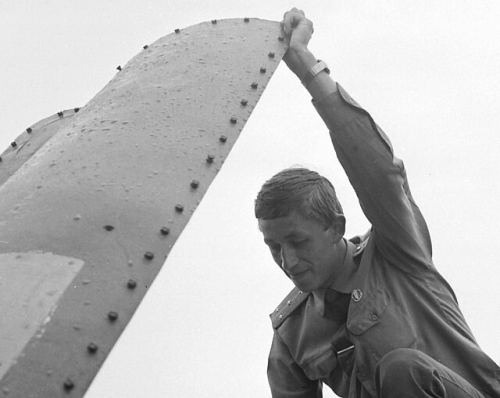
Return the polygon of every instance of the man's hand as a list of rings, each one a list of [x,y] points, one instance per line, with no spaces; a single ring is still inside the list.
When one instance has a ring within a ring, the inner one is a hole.
[[[295,8],[293,8],[284,14],[283,21],[281,22],[282,32],[288,45],[288,49],[283,59],[289,68],[301,79],[309,69],[312,66],[317,62],[313,55],[309,51],[307,47],[314,31],[312,22],[306,18],[304,12]]]
[[[316,57],[309,51],[308,45],[314,31],[312,22],[306,18],[304,12],[293,7],[291,10],[285,13],[281,24],[282,32],[288,47],[283,59],[291,71],[301,80],[303,79],[306,74],[318,61]],[[315,76],[314,80],[308,84],[307,88],[309,92],[315,100],[320,100],[334,92],[337,91],[337,85],[324,70]]]
[[[304,11],[293,8],[284,14],[283,20],[281,23],[282,29],[289,44],[289,48],[296,49],[306,49],[311,38],[314,31],[312,22],[305,17]]]

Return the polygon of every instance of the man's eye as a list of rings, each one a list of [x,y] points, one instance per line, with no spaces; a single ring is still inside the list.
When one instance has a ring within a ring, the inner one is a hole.
[[[293,246],[291,247],[297,247],[295,248],[303,246],[306,242],[306,240],[301,240],[297,241],[293,241],[289,243]]]

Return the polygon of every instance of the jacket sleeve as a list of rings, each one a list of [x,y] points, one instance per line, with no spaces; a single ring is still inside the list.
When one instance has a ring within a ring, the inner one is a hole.
[[[389,261],[409,272],[413,272],[417,269],[432,267],[432,252],[430,236],[424,219],[411,194],[403,162],[394,156],[390,140],[376,124],[370,115],[352,99],[339,84],[338,91],[320,101],[313,103],[329,129],[332,142],[338,158],[346,173],[356,193],[363,211],[373,227],[372,235],[378,248]]]
[[[273,398],[322,398],[322,385],[318,380],[312,381],[308,379],[301,368],[294,361],[288,349],[275,330],[268,363],[268,379]]]

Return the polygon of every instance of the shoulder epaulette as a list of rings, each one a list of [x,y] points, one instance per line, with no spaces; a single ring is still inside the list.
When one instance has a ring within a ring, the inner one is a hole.
[[[299,307],[302,302],[307,298],[310,293],[306,293],[299,290],[298,288],[294,288],[285,298],[277,308],[270,315],[271,320],[273,328],[276,329],[280,327],[281,325],[292,312]]]

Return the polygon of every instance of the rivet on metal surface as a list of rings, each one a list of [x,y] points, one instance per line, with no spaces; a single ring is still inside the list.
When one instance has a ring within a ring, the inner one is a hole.
[[[154,254],[151,252],[146,252],[144,255],[144,257],[148,260],[152,260],[154,258]]]
[[[227,137],[225,135],[221,135],[219,139],[220,142],[225,143],[227,141]]]
[[[236,117],[232,117],[231,116],[230,121],[232,124],[236,124],[237,123],[237,119]]]
[[[143,48],[143,49],[147,49],[149,46],[148,45],[144,45]]]
[[[244,18],[244,22],[248,22],[251,20],[248,18]]]
[[[123,70],[121,69],[123,68],[119,65],[116,69],[119,71]]]
[[[193,189],[197,189],[199,186],[199,181],[195,180],[193,180],[190,185]]]
[[[98,346],[94,343],[89,343],[87,347],[87,351],[91,354],[95,354],[98,350]]]
[[[104,229],[107,231],[112,231],[116,228],[115,227],[111,225],[108,225],[104,226]]]
[[[206,162],[211,164],[212,163],[213,163],[215,158],[214,155],[208,155],[206,159]]]
[[[32,131],[32,128],[27,128],[26,130],[29,135]]]
[[[75,385],[73,381],[69,378],[65,380],[63,384],[63,387],[65,391],[70,391],[74,389]]]
[[[180,213],[183,212],[184,208],[182,205],[178,204],[175,206],[175,210]]]
[[[248,100],[244,99],[243,98],[240,102],[240,103],[242,106],[246,106],[248,104]]]
[[[266,73],[266,68],[265,67],[261,67],[260,69],[260,73]]]
[[[135,289],[137,285],[137,282],[135,280],[131,279],[129,279],[129,281],[127,283],[127,287],[132,290],[133,289]]]
[[[160,230],[161,234],[166,236],[166,234],[167,236],[170,232],[169,228],[165,227],[162,227]]]
[[[212,24],[217,24],[217,20],[213,19],[215,20],[212,20]]]
[[[255,89],[258,87],[258,83],[254,82],[251,84],[251,86],[254,90]]]
[[[175,33],[178,33],[176,34],[180,33],[180,29],[175,29]]]
[[[16,142],[12,142],[11,145],[14,149],[15,148],[17,147],[17,143]]]
[[[118,313],[114,311],[112,311],[108,313],[108,319],[112,322],[116,321],[118,318]]]
[[[269,52],[268,57],[270,58],[274,58],[275,57],[275,53],[273,52]]]

